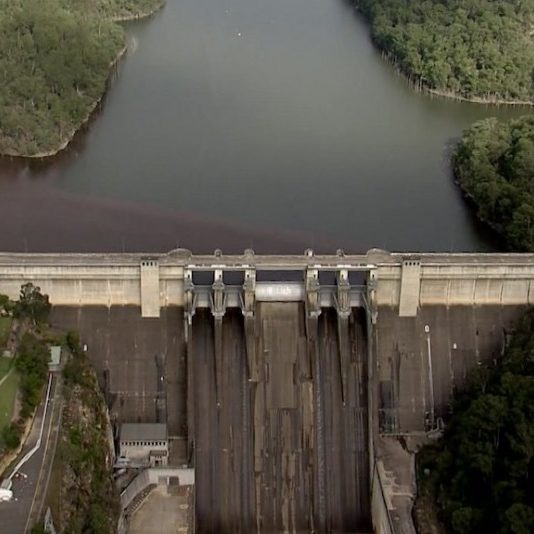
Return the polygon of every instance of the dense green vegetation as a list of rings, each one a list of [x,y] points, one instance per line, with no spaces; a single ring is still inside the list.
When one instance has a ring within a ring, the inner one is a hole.
[[[13,361],[12,358],[8,357],[0,356],[0,380],[11,370]]]
[[[47,320],[51,307],[48,296],[41,293],[40,288],[35,286],[31,283],[26,283],[21,288],[19,299],[13,306],[13,315],[18,318],[29,319],[34,326]]]
[[[22,404],[21,417],[28,418],[39,403],[41,398],[42,389],[46,381],[48,373],[49,349],[46,341],[38,338],[31,332],[27,332],[23,336],[19,343],[15,364],[20,376],[20,388],[22,395]]]
[[[0,154],[32,156],[56,152],[83,123],[104,92],[111,65],[125,45],[123,29],[111,21],[115,18],[125,19],[150,12],[160,4],[160,0],[0,0]]]
[[[15,371],[11,371],[0,386],[0,452],[3,447],[11,449],[18,445],[20,438],[20,433],[17,425],[11,425],[11,421],[13,414],[13,410],[19,382],[19,376]]]
[[[0,295],[0,308],[3,313],[9,313],[16,317],[21,325],[16,345],[16,353],[14,361],[16,372],[12,372],[0,388],[0,408],[2,412],[0,419],[1,442],[4,448],[9,449],[16,448],[19,444],[26,419],[31,416],[41,399],[43,389],[48,373],[49,349],[47,340],[43,336],[40,330],[43,322],[47,320],[50,309],[49,297],[41,293],[39,288],[29,282],[21,287],[19,301],[11,302],[5,295]],[[18,387],[20,394],[21,406],[16,421],[11,422],[13,403]],[[14,364],[10,363],[9,368]]]
[[[356,4],[371,21],[373,38],[376,43],[417,86],[435,90],[441,93],[473,99],[516,101],[534,101],[534,0],[356,0]]]
[[[60,0],[0,0],[1,15],[0,20],[0,152],[4,154],[23,155],[33,155],[56,150],[86,118],[91,108],[104,91],[110,65],[124,45],[123,35],[120,29],[112,23],[95,17],[84,17],[82,13],[65,9]]]
[[[4,317],[0,316],[0,354],[2,353],[2,349],[4,349],[7,343],[11,327],[12,321],[11,317]]]
[[[512,250],[534,251],[534,116],[528,116],[506,122],[489,119],[478,122],[465,132],[452,157],[454,173],[459,184],[467,194],[477,204],[479,217],[490,224],[503,235]]]
[[[453,407],[453,415],[439,444],[423,450],[419,456],[419,465],[424,488],[430,488],[436,495],[443,519],[453,533],[474,533],[482,532],[527,534],[534,531],[534,409],[534,310],[530,310],[521,320],[502,359],[493,367],[478,367],[471,376],[470,387],[466,392],[457,395]]]
[[[71,332],[66,337],[71,356],[63,371],[65,401],[61,429],[61,439],[55,469],[55,476],[61,479],[59,501],[54,495],[58,510],[53,510],[61,532],[96,532],[104,534],[115,532],[120,510],[119,497],[112,476],[111,457],[106,433],[108,423],[106,407],[94,372],[80,346],[77,335]]]

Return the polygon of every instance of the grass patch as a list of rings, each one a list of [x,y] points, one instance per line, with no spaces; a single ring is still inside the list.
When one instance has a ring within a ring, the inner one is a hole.
[[[12,416],[15,398],[19,381],[19,376],[17,372],[13,370],[0,387],[0,445],[4,446],[1,435],[1,430],[10,423]]]
[[[4,357],[0,356],[0,380],[8,373],[12,366],[14,361],[13,358]]]
[[[6,345],[11,327],[12,321],[12,317],[0,317],[0,349]]]

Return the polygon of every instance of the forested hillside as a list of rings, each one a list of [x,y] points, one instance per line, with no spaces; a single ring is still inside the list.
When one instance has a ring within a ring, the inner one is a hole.
[[[356,0],[356,4],[371,21],[373,38],[378,47],[385,51],[389,56],[416,86],[436,91],[445,95],[477,100],[498,101],[534,101],[534,0]]]
[[[471,377],[471,387],[467,392],[457,395],[453,408],[453,416],[440,443],[420,453],[419,464],[423,491],[432,491],[436,496],[442,515],[451,532],[462,534],[475,533],[534,533],[534,410],[534,311],[530,310],[520,322],[501,361],[494,368],[479,367]]]
[[[71,355],[63,370],[64,386],[64,406],[60,432],[60,438],[55,458],[49,497],[58,533],[86,533],[115,534],[120,511],[120,502],[118,492],[112,477],[112,460],[107,431],[109,423],[105,402],[98,385],[95,372],[79,344],[77,334],[70,332],[67,336],[67,342]]]
[[[457,181],[467,194],[477,204],[479,217],[493,226],[505,239],[511,249],[526,251],[534,251],[534,116],[528,116],[506,122],[489,119],[478,122],[465,132],[452,157],[453,168]]]
[[[104,92],[111,65],[125,45],[124,33],[121,27],[113,23],[111,19],[143,14],[160,3],[155,0],[0,0],[0,154],[36,156],[54,152],[67,142],[87,117]]]

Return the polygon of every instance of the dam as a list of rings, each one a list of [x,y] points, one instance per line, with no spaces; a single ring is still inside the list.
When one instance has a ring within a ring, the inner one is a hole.
[[[462,254],[392,253],[374,248],[365,254],[316,255],[312,249],[294,256],[258,255],[248,249],[241,255],[195,255],[181,248],[166,254],[0,254],[0,292],[17,299],[21,284],[31,282],[51,297],[53,326],[78,329],[95,368],[114,422],[166,422],[169,430],[171,463],[195,467],[196,531],[202,532],[414,532],[410,512],[413,501],[413,459],[400,444],[439,432],[449,411],[452,391],[464,385],[469,369],[499,357],[515,321],[534,300],[534,254]]]

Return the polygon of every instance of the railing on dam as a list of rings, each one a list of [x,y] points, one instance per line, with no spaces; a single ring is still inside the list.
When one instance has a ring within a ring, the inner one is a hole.
[[[225,255],[218,251],[211,255],[195,255],[186,250],[177,249],[166,254],[155,255],[133,254],[0,254],[0,292],[17,299],[22,284],[32,282],[50,297],[52,304],[74,306],[97,305],[105,306],[124,305],[140,306],[144,317],[158,317],[162,306],[187,306],[187,286],[189,273],[207,272],[224,284],[226,273],[239,273],[243,278],[243,294],[257,294],[256,299],[296,299],[304,290],[306,297],[322,286],[321,273],[331,273],[339,279],[346,279],[351,286],[362,284],[374,292],[373,298],[377,306],[390,306],[398,309],[400,316],[415,316],[419,307],[427,305],[513,305],[534,303],[534,254],[458,254],[394,253],[373,249],[364,254],[346,254],[341,251],[331,255],[317,254],[310,250],[301,255],[257,255],[249,249],[243,255]],[[303,285],[296,287],[288,279],[286,286],[262,286],[263,280],[257,274],[263,272],[290,272],[300,272]],[[357,283],[350,279],[356,273],[360,278]],[[229,288],[228,299],[237,298]],[[324,293],[317,292],[317,299],[322,299]]]

